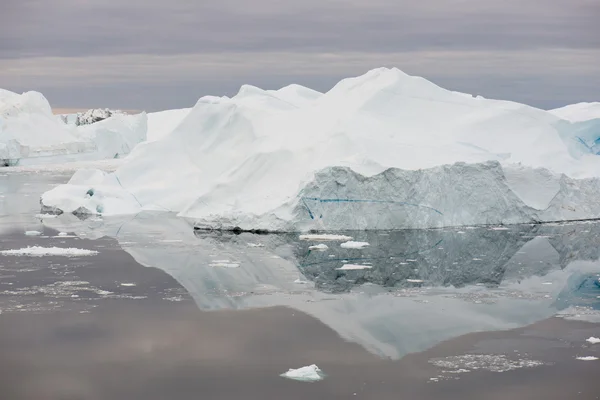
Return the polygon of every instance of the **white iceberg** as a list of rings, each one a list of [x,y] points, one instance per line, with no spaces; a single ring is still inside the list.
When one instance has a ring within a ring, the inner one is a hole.
[[[44,193],[41,200],[45,210],[83,214],[134,214],[142,210],[169,211],[194,220],[199,228],[280,231],[371,230],[517,223],[600,218],[600,143],[600,120],[568,122],[547,111],[514,102],[486,99],[446,90],[422,78],[408,75],[396,69],[378,68],[356,78],[344,79],[324,95],[296,85],[269,92],[246,84],[234,98],[205,96],[178,122],[172,121],[173,131],[152,135],[159,139],[138,145],[114,173],[97,172],[74,176],[69,183]],[[91,189],[95,192],[93,202],[86,195]]]
[[[324,251],[330,248],[325,244],[319,244],[317,245],[309,246],[309,250],[313,250]]]
[[[306,366],[301,368],[295,369],[290,369],[286,372],[280,375],[281,376],[289,379],[306,382],[313,382],[323,380],[325,375],[322,372],[317,365],[313,364],[314,365]]]
[[[0,254],[4,255],[21,256],[64,256],[71,257],[98,255],[98,252],[93,250],[72,248],[47,247],[35,246],[18,249],[4,250],[0,251]]]
[[[92,161],[119,158],[127,154],[139,143],[146,140],[147,118],[145,113],[134,115],[116,114],[92,124],[85,124],[78,126],[74,124],[66,124],[58,117],[54,115],[48,102],[42,94],[37,92],[27,92],[20,95],[0,88],[0,162],[5,166],[61,163],[76,161]],[[97,115],[91,113],[89,118],[96,119]]]

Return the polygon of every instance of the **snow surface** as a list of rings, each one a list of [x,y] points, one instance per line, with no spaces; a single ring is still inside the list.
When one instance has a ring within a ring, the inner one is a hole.
[[[280,375],[281,376],[290,379],[306,382],[313,382],[322,380],[324,377],[324,375],[317,365],[313,364],[313,365],[303,367],[296,369],[290,369],[286,372]]]
[[[600,102],[593,102],[591,103],[584,102],[580,103],[572,104],[564,107],[551,110],[549,112],[559,117],[560,118],[574,122],[585,121],[593,119],[600,118]]]
[[[361,249],[370,245],[368,244],[370,243],[364,242],[349,241],[341,244],[340,247],[348,249]]]
[[[77,126],[73,124],[66,124],[58,117],[54,115],[48,102],[42,94],[37,92],[27,92],[20,95],[0,88],[0,159],[5,166],[58,163],[74,161],[96,160],[121,157],[129,153],[134,146],[146,139],[147,121],[146,114],[130,115],[119,114],[90,125]]]
[[[491,100],[446,90],[422,78],[410,76],[396,69],[378,68],[356,78],[344,79],[324,95],[297,85],[268,91],[245,84],[234,98],[203,96],[181,121],[167,114],[174,131],[153,135],[158,139],[138,145],[115,173],[77,174],[68,182],[42,195],[44,209],[79,214],[133,214],[143,210],[171,211],[195,221],[198,227],[220,229],[262,229],[281,231],[419,228],[600,218],[600,156],[600,120],[570,122],[544,110],[509,101]],[[92,187],[95,194],[91,201],[86,194]]]
[[[187,116],[190,112],[192,108],[187,108],[183,109],[178,109],[161,111],[147,114],[148,121],[147,140],[150,141],[155,141],[172,132]]]
[[[98,252],[92,250],[73,248],[45,247],[36,246],[27,247],[19,249],[5,250],[0,251],[0,254],[4,255],[25,256],[65,256],[69,257],[74,256],[89,256],[98,254]]]
[[[591,338],[586,339],[586,341],[592,344],[596,344],[600,343],[600,338],[593,337],[589,337]]]

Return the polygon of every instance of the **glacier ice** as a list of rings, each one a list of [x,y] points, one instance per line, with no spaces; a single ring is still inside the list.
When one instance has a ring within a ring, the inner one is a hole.
[[[110,118],[102,119],[105,114],[92,110],[89,115],[83,113],[81,122],[99,121],[92,124],[66,124],[58,117],[54,115],[46,98],[40,93],[32,91],[20,94],[0,89],[0,160],[3,166],[61,163],[72,161],[87,161],[118,158],[127,154],[139,143],[146,140],[147,118],[145,113],[135,115],[111,114]]]
[[[600,118],[600,102],[583,102],[565,106],[560,108],[549,110],[549,112],[559,117],[560,118],[574,122],[585,121]]]
[[[152,211],[169,211],[194,220],[199,228],[283,231],[425,228],[464,225],[499,224],[600,218],[600,205],[596,200],[600,194],[600,119],[574,122],[557,117],[554,113],[513,102],[487,99],[446,90],[422,78],[410,76],[397,69],[378,68],[358,77],[344,79],[324,94],[294,84],[278,90],[265,90],[245,84],[233,98],[205,96],[190,110],[171,110],[158,117],[165,125],[164,132],[153,131],[151,141],[137,145],[115,173],[96,172],[92,181],[76,174],[69,183],[48,191],[40,198],[45,210],[58,212],[113,215]]]

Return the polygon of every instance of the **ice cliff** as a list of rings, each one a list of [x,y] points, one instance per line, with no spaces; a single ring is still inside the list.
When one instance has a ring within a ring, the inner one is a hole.
[[[54,115],[48,102],[42,94],[37,92],[27,92],[21,95],[0,89],[0,160],[3,166],[33,164],[56,163],[68,161],[95,160],[120,157],[128,153],[136,145],[146,139],[147,121],[145,113],[137,115],[128,115],[118,114],[91,125],[78,126],[65,124],[61,119]]]
[[[596,177],[600,176],[600,120],[570,122],[547,111],[512,102],[486,99],[443,89],[420,77],[409,76],[397,69],[378,68],[356,78],[345,79],[324,94],[294,84],[278,90],[264,90],[245,84],[233,98],[208,96],[200,99],[171,130],[154,136],[158,139],[137,146],[119,169],[110,175],[99,171],[80,171],[69,182],[42,195],[43,208],[53,211],[112,215],[151,210],[174,211],[197,222],[198,227],[226,229],[235,228],[292,231],[314,229],[327,230],[421,228],[471,224],[507,224],[524,222],[600,218],[600,182]]]

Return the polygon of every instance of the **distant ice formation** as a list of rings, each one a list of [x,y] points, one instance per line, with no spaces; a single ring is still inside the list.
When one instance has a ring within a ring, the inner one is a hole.
[[[233,98],[208,96],[201,98],[191,110],[171,110],[153,117],[165,130],[153,132],[149,142],[140,144],[114,173],[81,170],[67,183],[42,195],[44,211],[111,215],[136,213],[142,210],[169,211],[194,220],[199,228],[279,231],[370,230],[492,224],[496,225],[600,218],[600,118],[574,122],[557,117],[558,110],[550,112],[514,102],[487,99],[446,90],[422,78],[410,76],[397,69],[378,68],[356,78],[346,78],[325,94],[296,85],[268,91],[244,84]]]

